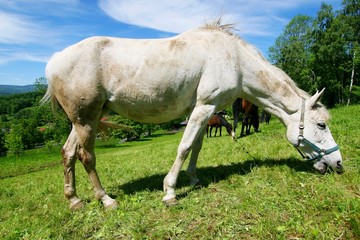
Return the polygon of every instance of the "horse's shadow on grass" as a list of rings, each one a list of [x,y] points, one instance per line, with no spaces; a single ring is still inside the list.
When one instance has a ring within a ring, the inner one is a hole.
[[[252,169],[257,168],[266,167],[287,166],[297,172],[314,172],[311,162],[300,161],[294,158],[287,159],[248,160],[244,162],[237,163],[233,163],[229,165],[221,165],[214,167],[203,167],[197,169],[197,175],[201,182],[201,187],[208,187],[210,183],[214,183],[228,179],[232,175],[236,174],[241,175],[246,175],[251,173]],[[133,193],[146,190],[151,191],[155,191],[162,190],[163,180],[166,174],[157,174],[138,179],[118,186],[118,190],[122,190],[125,194],[133,194]],[[185,171],[181,171],[178,179],[177,188],[188,186],[189,180],[186,175]],[[177,195],[177,198],[184,198],[189,192]]]

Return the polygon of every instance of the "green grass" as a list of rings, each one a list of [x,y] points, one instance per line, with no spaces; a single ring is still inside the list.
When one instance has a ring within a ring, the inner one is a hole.
[[[198,174],[204,187],[197,189],[190,189],[184,170],[180,175],[177,191],[181,205],[169,208],[162,204],[162,180],[173,163],[182,133],[161,134],[135,142],[120,144],[115,140],[97,143],[97,168],[103,184],[109,194],[116,198],[119,203],[118,209],[113,211],[105,211],[102,205],[94,200],[92,189],[85,172],[80,163],[77,164],[77,192],[87,203],[82,210],[71,212],[67,201],[63,196],[63,173],[59,148],[51,153],[45,149],[39,149],[27,152],[20,158],[0,158],[0,239],[203,239],[360,239],[360,132],[358,125],[360,106],[333,108],[330,126],[334,137],[341,148],[346,172],[342,175],[332,174],[320,175],[315,172],[309,162],[302,161],[296,150],[285,139],[285,129],[274,117],[268,125],[263,124],[259,127],[263,132],[240,139],[235,144],[228,136],[205,138],[198,162]],[[187,161],[182,169],[186,169]]]

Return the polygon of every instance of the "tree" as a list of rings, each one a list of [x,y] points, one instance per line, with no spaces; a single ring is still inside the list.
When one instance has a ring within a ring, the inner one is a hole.
[[[12,154],[18,156],[22,154],[23,154],[24,150],[24,145],[23,145],[21,137],[16,130],[11,130],[10,132],[5,135],[5,146],[10,154]]]
[[[22,146],[23,149],[30,149],[34,148],[37,144],[40,144],[44,142],[43,135],[39,130],[36,121],[36,119],[32,118],[28,119],[14,119],[11,124],[10,136],[8,137],[13,137],[12,134],[16,135],[16,141],[18,141],[18,137],[20,139]]]
[[[275,45],[269,49],[269,55],[272,62],[289,74],[292,79],[303,89],[311,93],[317,89],[327,88],[321,101],[329,107],[339,104],[350,103],[350,101],[355,103],[360,101],[360,87],[356,84],[359,74],[357,70],[360,66],[359,54],[360,22],[360,0],[343,0],[343,10],[334,12],[332,6],[323,3],[317,14],[316,18],[312,19],[306,16],[295,16],[286,27],[283,34],[276,39]]]
[[[314,40],[314,44],[312,50],[314,54],[314,58],[312,63],[315,73],[319,76],[318,83],[319,88],[326,87],[325,97],[323,101],[327,106],[331,107],[336,104],[344,102],[345,77],[346,73],[345,71],[349,58],[346,53],[347,49],[346,45],[346,34],[348,34],[347,28],[341,18],[335,16],[335,14],[331,6],[323,3],[314,24],[314,32],[313,36]]]
[[[111,117],[111,121],[117,124],[122,125],[128,127],[127,129],[113,129],[111,130],[111,134],[114,138],[131,140],[132,139],[139,139],[144,130],[144,124],[130,120],[118,115],[115,115]]]
[[[40,92],[44,94],[46,92],[47,86],[47,79],[45,77],[41,77],[37,79],[36,79],[34,84],[36,87],[36,91]]]
[[[5,146],[5,133],[1,128],[0,130],[0,156],[2,156],[6,155],[7,148]]]
[[[307,91],[312,91],[316,88],[314,80],[314,73],[310,67],[311,54],[310,50],[312,42],[311,38],[312,28],[312,18],[304,15],[298,15],[293,18],[285,28],[283,33],[277,38],[274,46],[270,47],[269,52],[269,56],[272,63],[273,63],[285,71],[299,86],[301,88]]]
[[[348,31],[353,34],[347,36],[350,38],[348,39],[349,45],[349,54],[352,55],[352,64],[351,71],[347,104],[348,105],[350,104],[353,93],[353,89],[355,88],[354,94],[353,98],[360,98],[360,95],[358,95],[359,87],[354,84],[354,80],[359,78],[359,72],[355,69],[359,69],[360,63],[360,57],[359,59],[360,49],[359,43],[360,35],[360,0],[343,0],[342,4],[343,8],[340,15],[348,27]]]

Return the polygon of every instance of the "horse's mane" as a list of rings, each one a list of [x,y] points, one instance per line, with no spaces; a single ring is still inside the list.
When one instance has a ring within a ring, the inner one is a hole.
[[[235,23],[223,23],[223,19],[224,18],[220,17],[219,18],[206,22],[204,26],[200,28],[206,29],[219,30],[232,36],[236,36],[239,37],[233,32],[237,30],[235,27]]]
[[[236,38],[241,41],[241,44],[250,52],[254,55],[260,57],[263,61],[267,61],[265,58],[258,49],[254,46],[241,39],[241,37],[234,32],[239,30],[235,28],[236,23],[223,23],[223,19],[224,18],[220,17],[219,18],[212,20],[208,21],[202,28],[203,29],[218,30],[223,32]]]

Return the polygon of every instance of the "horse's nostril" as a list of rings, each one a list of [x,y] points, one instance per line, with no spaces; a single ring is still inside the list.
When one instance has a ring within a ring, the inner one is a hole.
[[[342,167],[342,162],[341,161],[337,161],[337,167],[336,172],[339,174],[343,174],[345,172],[343,166]]]

